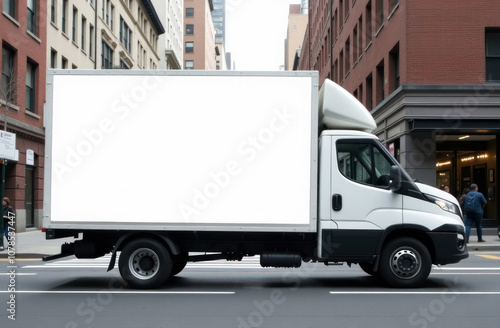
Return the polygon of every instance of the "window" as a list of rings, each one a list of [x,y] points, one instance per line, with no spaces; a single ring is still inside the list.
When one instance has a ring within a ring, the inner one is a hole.
[[[192,60],[186,60],[185,63],[185,69],[188,70],[193,70],[194,68],[194,61]]]
[[[67,33],[67,16],[68,0],[63,0],[62,7],[62,31],[63,33]]]
[[[376,100],[376,105],[380,104],[385,98],[385,76],[384,65],[384,61],[382,60],[376,67],[376,96],[375,102]]]
[[[366,7],[366,12],[365,16],[366,22],[365,27],[366,25],[366,34],[365,32],[366,38],[366,42],[365,47],[369,47],[368,46],[372,40],[373,35],[372,24],[372,12],[371,1],[369,1]]]
[[[68,67],[68,60],[64,57],[62,57],[61,60],[61,68],[63,69],[67,69]]]
[[[57,52],[53,49],[51,49],[50,62],[50,68],[57,68]]]
[[[102,13],[102,17],[106,24],[110,27],[111,31],[114,31],[114,11],[115,7],[114,6],[110,1],[111,0],[103,0]]]
[[[132,39],[131,35],[132,33],[129,27],[120,15],[120,41],[126,50],[130,53],[131,53],[131,39]]]
[[[400,85],[400,66],[399,47],[399,43],[390,51],[389,56],[390,65],[389,68],[390,79],[389,83],[390,87],[390,91],[393,91],[397,89]]]
[[[345,44],[345,74],[347,75],[349,72],[351,68],[351,64],[350,59],[351,55],[350,54],[350,37],[348,37]]]
[[[356,24],[353,31],[353,58],[354,64],[358,59],[358,38],[358,25]]]
[[[389,0],[389,5],[391,13],[398,5],[399,3],[399,0]]]
[[[14,0],[3,0],[3,11],[9,15],[13,18],[16,18],[16,10],[15,12],[16,1]]]
[[[129,69],[128,65],[122,60],[120,58],[120,69]]]
[[[110,25],[109,23],[111,31],[114,31],[114,12],[115,8],[112,4],[110,10]]]
[[[362,58],[361,57],[363,53],[362,44],[363,46],[363,19],[361,15],[358,21],[358,46],[357,44],[358,50],[358,58]]]
[[[2,50],[2,69],[1,86],[1,90],[0,97],[5,100],[12,102],[16,101],[15,100],[14,69],[14,63],[15,51],[8,47],[3,45]]]
[[[81,31],[81,46],[82,50],[85,50],[86,40],[86,26],[87,22],[86,18],[82,16]]]
[[[28,0],[27,5],[27,25],[28,31],[29,31],[36,35],[37,33],[37,16],[36,7],[37,3],[36,0]]]
[[[56,1],[58,0],[51,0],[51,13],[50,11],[51,22],[55,24],[56,22]]]
[[[366,79],[366,101],[365,106],[368,110],[372,110],[373,108],[373,77],[371,73]]]
[[[193,53],[194,51],[194,43],[192,42],[186,42],[185,45],[185,52],[188,53]]]
[[[192,24],[186,24],[186,35],[193,35],[194,33],[194,25]]]
[[[376,26],[376,30],[380,29],[383,25],[384,21],[384,0],[376,0],[376,15],[375,20]]]
[[[36,63],[32,62],[33,61],[28,60],[27,64],[26,73],[26,101],[25,105],[27,110],[31,112],[35,113],[35,93],[36,87],[35,83],[36,79],[36,70],[37,66]]]
[[[89,55],[92,59],[94,56],[93,54],[94,50],[94,26],[91,24],[89,24]]]
[[[381,188],[389,188],[390,176],[390,169],[391,165],[395,164],[386,153],[386,152],[380,149],[380,145],[374,143],[370,140],[341,140],[337,142],[337,155],[338,167],[342,175],[349,179],[362,184],[365,184]]]
[[[106,42],[102,41],[102,51],[101,56],[102,64],[102,68],[107,69],[112,69],[113,67],[113,55],[114,51],[113,50]]]
[[[500,81],[500,30],[487,30],[486,33],[486,81],[492,82],[493,81]]]
[[[186,17],[194,17],[194,8],[186,8]]]
[[[72,25],[72,40],[76,45],[77,39],[77,26],[78,10],[74,7],[73,6]]]

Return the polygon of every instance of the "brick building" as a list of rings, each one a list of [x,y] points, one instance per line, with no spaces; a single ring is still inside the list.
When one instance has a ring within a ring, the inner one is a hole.
[[[301,12],[301,5],[297,4],[293,4],[289,6],[289,10],[287,32],[287,36],[285,40],[285,65],[284,70],[292,70],[296,53],[302,45],[302,43],[307,24],[308,15]]]
[[[27,227],[41,226],[43,191],[44,144],[43,109],[45,98],[46,44],[46,10],[47,6],[45,0],[3,0],[0,18],[0,38],[2,45],[0,108],[0,124],[2,131],[7,120],[7,131],[16,134],[17,159],[7,160],[6,170],[5,195],[9,197],[16,212],[17,231],[23,231]],[[5,117],[6,106],[10,107]],[[8,92],[9,88],[15,92]]]
[[[449,184],[452,194],[458,197],[464,188],[475,182],[488,200],[486,218],[500,218],[497,178],[500,166],[496,159],[500,146],[497,140],[500,135],[500,14],[500,2],[493,0],[478,1],[426,0],[319,0],[309,2],[309,23],[303,45],[298,69],[314,69],[320,72],[320,84],[326,78],[332,79],[353,94],[370,110],[379,126],[375,132],[410,174],[415,178],[432,185]]]
[[[219,51],[219,55],[224,52],[219,48],[216,49],[215,38],[216,33],[212,18],[212,12],[214,9],[213,0],[184,0],[184,8],[185,12],[184,21],[185,26],[184,37],[184,69],[191,70],[216,70],[216,51]]]

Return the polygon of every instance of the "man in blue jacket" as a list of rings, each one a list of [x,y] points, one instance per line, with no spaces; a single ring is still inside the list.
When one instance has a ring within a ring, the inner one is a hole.
[[[478,236],[478,242],[486,242],[482,238],[482,226],[483,210],[487,202],[483,194],[479,192],[477,184],[470,184],[470,191],[467,195],[464,202],[464,221],[466,229],[466,239],[468,243],[472,224],[474,223],[476,227]]]

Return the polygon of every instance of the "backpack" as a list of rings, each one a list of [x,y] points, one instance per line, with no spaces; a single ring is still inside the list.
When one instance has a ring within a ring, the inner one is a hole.
[[[481,214],[480,206],[478,206],[475,195],[472,195],[468,194],[465,198],[463,207],[466,214]]]

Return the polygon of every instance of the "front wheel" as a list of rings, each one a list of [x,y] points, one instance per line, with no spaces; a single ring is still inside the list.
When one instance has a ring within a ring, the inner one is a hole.
[[[122,277],[131,287],[149,289],[158,287],[162,284],[170,277],[172,270],[172,262],[171,257],[168,251],[162,244],[155,240],[151,239],[138,239],[127,244],[123,249],[120,255],[119,262],[119,269]]]
[[[431,270],[432,262],[429,252],[425,246],[419,241],[413,238],[398,238],[387,243],[384,247],[381,254],[379,268],[378,272],[381,278],[388,284],[393,287],[417,287],[423,283],[427,278]]]

